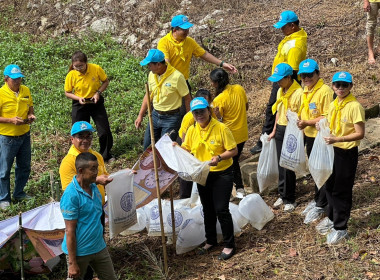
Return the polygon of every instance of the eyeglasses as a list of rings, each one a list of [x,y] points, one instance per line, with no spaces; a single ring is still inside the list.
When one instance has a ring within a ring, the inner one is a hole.
[[[335,82],[333,83],[334,87],[339,88],[348,88],[350,85],[350,83],[346,82]]]
[[[86,66],[86,64],[83,64],[79,65],[73,65],[73,68],[76,70],[81,70],[85,68]]]
[[[73,137],[80,139],[78,140],[92,140],[93,136],[92,134],[77,134]]]
[[[311,72],[313,73],[301,73],[300,75],[301,79],[308,78],[312,78],[314,75],[315,71]]]

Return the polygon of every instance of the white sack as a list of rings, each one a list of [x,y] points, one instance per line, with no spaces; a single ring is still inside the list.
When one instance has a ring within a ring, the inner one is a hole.
[[[173,146],[172,141],[168,135],[164,135],[156,144],[155,146],[166,163],[169,167],[177,172],[179,177],[187,181],[193,181],[198,183],[205,186],[206,181],[210,168],[209,161],[205,162],[201,162],[188,152],[183,149],[177,145]]]
[[[206,240],[205,236],[205,232],[204,223],[200,224],[196,222],[192,219],[187,219],[182,226],[178,234],[176,244],[176,253],[178,254],[182,254],[190,251],[194,249],[204,242]]]
[[[332,145],[327,145],[323,137],[328,137],[330,134],[330,129],[327,125],[327,121],[325,118],[319,121],[320,129],[316,136],[310,156],[309,161],[309,169],[312,176],[318,188],[321,188],[328,179],[332,173],[333,169],[334,157],[334,151]]]
[[[134,234],[143,230],[146,228],[147,218],[144,210],[142,209],[144,208],[139,208],[136,210],[137,218],[137,223],[120,233],[123,236]]]
[[[237,226],[241,229],[242,228],[249,222],[239,211],[239,206],[233,203],[229,203],[229,206],[230,212],[232,216],[234,223],[236,222]]]
[[[261,134],[260,139],[262,143],[262,150],[259,158],[257,170],[257,177],[259,188],[259,192],[263,192],[267,187],[278,184],[278,178],[279,174],[278,167],[278,163],[275,138],[270,140],[272,141],[268,141],[268,136],[266,133],[262,135]]]
[[[307,175],[306,164],[305,152],[304,145],[304,135],[302,130],[297,127],[297,121],[298,117],[296,113],[289,110],[287,112],[288,123],[285,131],[281,153],[279,165],[284,168],[297,172],[302,175]]]
[[[110,237],[111,239],[118,234],[136,223],[137,221],[135,198],[133,188],[133,174],[131,170],[121,170],[117,172],[110,175],[113,181],[106,185],[106,189],[108,202],[108,213],[109,223]]]
[[[274,218],[274,215],[272,211],[261,197],[259,194],[254,193],[247,196],[243,198],[239,204],[239,212],[247,219],[248,219],[252,226],[256,228],[257,230],[261,230],[265,225],[268,222]]]

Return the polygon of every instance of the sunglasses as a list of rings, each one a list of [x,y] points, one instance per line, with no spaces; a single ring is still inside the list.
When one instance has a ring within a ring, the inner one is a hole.
[[[77,134],[73,137],[80,139],[81,140],[86,140],[84,139],[88,140],[92,140],[93,136],[92,134]]]
[[[335,82],[333,83],[334,87],[339,88],[348,88],[350,85],[350,83],[346,82]]]
[[[312,78],[314,75],[315,71],[311,73],[301,73],[300,75],[301,79],[308,78]]]
[[[201,115],[205,114],[208,110],[209,109],[196,109],[198,110],[194,110],[193,113],[195,115]]]

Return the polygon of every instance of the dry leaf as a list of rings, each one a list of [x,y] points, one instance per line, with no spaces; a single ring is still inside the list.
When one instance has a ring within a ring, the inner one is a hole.
[[[265,248],[258,248],[257,247],[256,252],[260,253],[265,251],[267,249]]]
[[[362,262],[365,258],[366,258],[367,254],[368,253],[364,253],[361,257]]]
[[[352,256],[352,260],[353,258],[354,260],[358,259],[359,255],[359,252],[355,252]]]
[[[371,262],[377,265],[380,265],[380,263],[377,259],[373,258],[372,257]]]
[[[379,157],[377,156],[370,156],[369,159],[371,161],[379,161]]]
[[[205,263],[200,263],[199,266],[204,267],[205,267],[209,264]]]
[[[292,257],[298,256],[296,255],[298,254],[296,250],[297,249],[291,248],[290,248],[289,252],[289,256]]]
[[[373,277],[374,275],[375,277],[375,274],[371,272],[367,272],[366,275],[368,278],[372,279]]]
[[[224,280],[226,279],[224,275],[217,277],[217,279]]]
[[[371,182],[374,183],[376,182],[376,178],[373,176],[371,176],[370,179]]]

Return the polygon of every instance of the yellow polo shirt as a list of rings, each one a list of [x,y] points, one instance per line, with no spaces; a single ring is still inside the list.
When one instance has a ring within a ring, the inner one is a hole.
[[[69,150],[67,155],[63,159],[60,166],[59,170],[62,188],[64,191],[71,182],[75,174],[77,174],[75,166],[75,162],[76,158],[81,152],[73,145],[72,145]],[[103,158],[99,153],[89,148],[90,153],[96,156],[99,165],[98,168],[98,176],[103,175],[108,175],[108,172],[106,170]],[[97,186],[102,196],[102,203],[104,206],[105,200],[105,186],[98,184]]]
[[[347,103],[341,111],[341,119],[340,123],[341,127],[340,131],[334,136],[339,137],[347,136],[355,132],[354,124],[360,123],[361,122],[365,123],[365,113],[364,109],[361,104],[357,101],[352,101]],[[338,147],[344,149],[350,149],[360,145],[360,140],[355,141],[347,142],[338,142],[333,144],[333,146]],[[333,101],[329,106],[328,117],[329,124],[330,123],[333,112],[335,108]]]
[[[18,96],[10,89],[6,83],[0,88],[0,116],[6,118],[12,118],[17,116],[23,119],[27,119],[28,114],[29,110],[33,105],[33,100],[29,88],[23,85],[20,85],[19,92]],[[0,135],[11,136],[18,136],[22,135],[26,133],[30,130],[30,124],[15,125],[11,123],[0,123]]]
[[[223,92],[221,92],[218,96],[214,98],[213,103],[213,108],[219,107],[219,110],[222,117],[222,121],[231,131],[237,144],[244,142],[248,139],[248,133],[247,116],[246,105],[248,101],[247,98],[246,93],[243,87],[239,85],[227,85]]]
[[[173,110],[179,108],[182,104],[182,97],[183,97],[190,93],[184,77],[177,69],[171,75],[167,77],[160,87],[159,99],[158,102],[156,97],[157,91],[157,86],[154,75],[151,71],[149,74],[148,79],[149,91],[154,92],[153,99],[153,107],[160,111],[168,111]],[[158,81],[160,82],[162,74],[161,76],[158,76]]]
[[[185,39],[182,47],[183,51],[183,55],[180,55],[181,50],[177,47],[169,40],[165,37],[161,38],[158,43],[157,48],[163,52],[165,56],[165,59],[169,59],[171,65],[183,74],[186,80],[189,79],[190,71],[190,64],[192,56],[199,57],[205,54],[207,52],[192,38],[188,36]],[[173,36],[170,34],[171,38],[177,43],[181,43],[174,40]]]
[[[303,91],[303,95],[301,98],[301,106],[305,95],[314,94],[310,101],[309,106],[309,110],[302,108],[300,118],[302,120],[312,120],[317,118],[321,116],[327,116],[330,103],[332,102],[334,93],[332,89],[324,83],[322,79],[319,79],[318,81],[312,89],[308,89],[306,85]],[[316,130],[315,126],[308,126],[303,130],[306,136],[315,138],[317,134],[317,130]]]
[[[84,98],[92,98],[101,85],[107,78],[107,76],[104,71],[100,66],[95,64],[87,63],[87,70],[85,74],[83,74],[76,70],[71,70],[67,75],[65,80],[65,84],[64,88],[65,92],[73,92],[77,96]]]
[[[298,70],[300,62],[306,59],[307,45],[307,34],[302,27],[299,31],[295,32],[288,36],[283,39],[278,46],[278,51],[274,59],[272,67],[272,74],[273,74],[276,66],[280,63],[286,63],[290,65],[294,70]]]
[[[286,93],[293,92],[290,96],[288,100],[288,107],[286,110],[283,103],[280,103],[277,107],[277,113],[279,116],[279,120],[278,118],[277,124],[281,125],[286,126],[288,122],[286,116],[287,110],[288,109],[289,109],[293,112],[294,112],[298,113],[301,103],[303,91],[301,86],[294,80],[293,79],[293,83]],[[277,93],[277,99],[279,99],[283,94],[283,89],[280,87]]]
[[[179,137],[182,138],[182,134],[184,133],[186,134],[189,127],[194,124],[195,121],[193,115],[191,111],[188,111],[184,116],[181,123],[181,126],[178,133],[179,133]]]
[[[206,128],[201,128],[197,122],[195,126],[190,126],[186,134],[185,140],[182,145],[186,149],[190,151],[195,157],[201,161],[210,161],[213,156],[217,156],[228,150],[234,149],[236,147],[236,143],[232,134],[229,128],[224,124],[212,118]],[[233,162],[232,158],[219,162],[217,166],[211,166],[209,171],[221,171],[226,169],[231,166]]]

